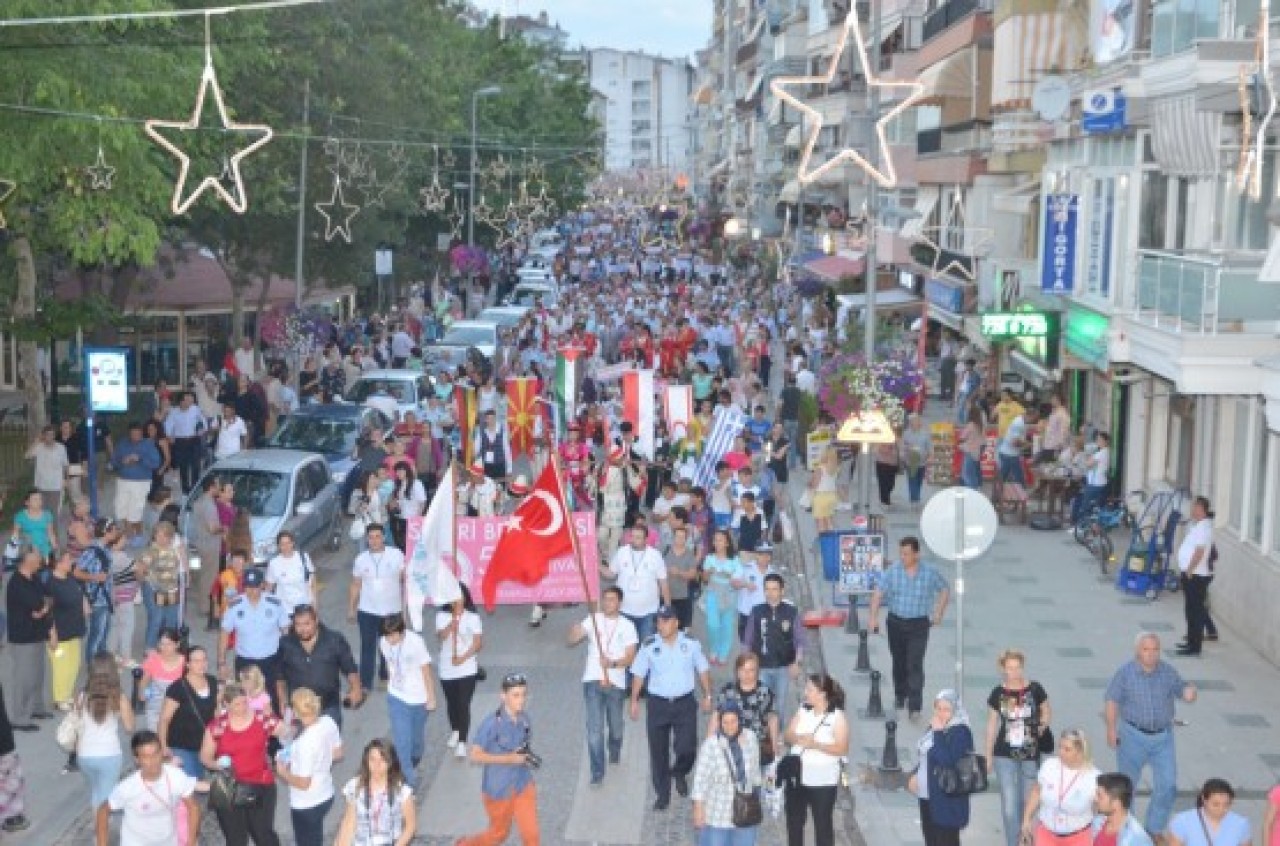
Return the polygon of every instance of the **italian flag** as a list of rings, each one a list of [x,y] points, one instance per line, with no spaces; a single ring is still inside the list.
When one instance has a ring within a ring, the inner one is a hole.
[[[655,443],[655,395],[653,370],[631,370],[622,374],[623,408],[623,418],[631,423],[635,428],[637,449],[643,457],[650,460],[654,459]]]
[[[583,367],[585,363],[585,350],[580,347],[565,347],[558,350],[554,388],[554,397],[560,412],[560,426],[564,428],[561,434],[567,433],[567,427],[577,416],[577,399],[583,378]]]

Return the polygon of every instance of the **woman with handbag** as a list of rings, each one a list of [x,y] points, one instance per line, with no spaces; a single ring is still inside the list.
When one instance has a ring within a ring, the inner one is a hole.
[[[182,623],[180,616],[181,593],[187,570],[186,545],[179,540],[174,524],[161,519],[152,531],[152,541],[138,557],[146,573],[142,588],[143,601],[146,609],[146,629],[144,648],[153,649],[157,646],[161,630],[167,628],[176,630]]]
[[[743,713],[736,699],[722,699],[717,713],[718,729],[709,732],[700,749],[694,766],[691,799],[693,803],[693,824],[698,833],[697,846],[754,846],[763,815],[758,794],[762,783],[759,755],[759,741],[755,733],[743,724]]]
[[[961,791],[950,793],[944,791],[942,783],[948,774],[953,776],[958,765],[974,751],[973,737],[968,724],[968,716],[962,707],[957,692],[948,689],[940,692],[934,700],[932,717],[927,731],[917,744],[919,759],[917,771],[909,778],[908,789],[918,797],[922,832],[926,846],[959,846],[961,831],[969,824],[970,810],[969,793]]]
[[[1047,694],[1039,683],[1027,680],[1024,671],[1024,656],[1022,652],[1010,649],[1001,653],[997,662],[1003,677],[1002,683],[993,688],[987,700],[988,710],[985,744],[988,773],[995,773],[998,780],[1006,846],[1018,846],[1026,801],[1036,782],[1040,754],[1053,751],[1052,734],[1049,729],[1051,712]],[[1041,748],[1047,741],[1049,749]]]
[[[1082,732],[1077,729],[1070,729],[1063,732],[1058,745],[1058,755],[1045,760],[1040,767],[1036,784],[1029,794],[1023,816],[1023,843],[1038,846],[1089,846],[1093,841],[1091,826],[1094,814],[1094,800],[1099,772],[1090,760],[1088,744]]]
[[[787,836],[788,846],[805,846],[804,832],[807,818],[812,813],[815,846],[834,846],[833,816],[836,798],[849,745],[849,726],[844,712],[845,694],[840,684],[827,674],[815,674],[808,677],[804,692],[804,703],[793,716],[784,737],[790,748],[789,758],[795,758],[799,765],[799,778],[787,779],[782,774],[787,768],[780,766],[779,779],[788,781],[785,797]]]
[[[720,689],[718,701],[722,706],[729,703],[736,704],[741,712],[741,721],[744,727],[752,731],[760,744],[760,766],[765,768],[774,761],[777,751],[781,749],[781,737],[778,714],[772,689],[760,682],[760,659],[753,651],[741,652],[735,662],[735,680],[724,684]],[[708,737],[715,733],[718,716],[713,714],[707,732]]]
[[[812,513],[818,533],[834,530],[833,521],[838,500],[837,489],[837,479],[840,467],[839,453],[829,446],[823,453],[816,469],[810,476],[808,490],[810,492]]]
[[[279,839],[274,827],[277,787],[268,757],[268,744],[271,738],[282,734],[284,727],[271,711],[261,712],[251,708],[246,691],[237,682],[224,685],[222,693],[223,710],[208,725],[203,736],[200,755],[201,764],[213,772],[209,804],[214,811],[228,846],[246,846],[251,838],[255,846],[279,846]]]
[[[199,756],[205,728],[216,714],[218,699],[218,679],[208,672],[209,662],[207,650],[201,646],[191,646],[186,657],[185,672],[182,677],[169,684],[165,692],[157,731],[165,758],[172,758],[188,776],[201,780],[204,776]]]
[[[114,658],[105,652],[91,658],[84,688],[72,711],[68,713],[58,731],[58,741],[63,748],[74,752],[78,768],[88,784],[91,810],[95,811],[109,797],[120,775],[123,759],[123,752],[119,732],[121,725],[127,733],[134,731],[134,713],[129,699],[122,691]],[[79,723],[72,739],[70,727]],[[73,745],[63,742],[74,739]]]

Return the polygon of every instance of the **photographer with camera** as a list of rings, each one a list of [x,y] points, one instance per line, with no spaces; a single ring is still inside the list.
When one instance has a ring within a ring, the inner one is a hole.
[[[458,841],[458,846],[496,846],[506,841],[513,819],[525,846],[539,846],[539,836],[536,790],[532,774],[541,764],[541,759],[530,748],[531,723],[526,711],[528,678],[518,673],[510,673],[502,679],[501,707],[484,719],[472,738],[469,754],[471,761],[483,765],[482,798],[490,823],[487,831]]]

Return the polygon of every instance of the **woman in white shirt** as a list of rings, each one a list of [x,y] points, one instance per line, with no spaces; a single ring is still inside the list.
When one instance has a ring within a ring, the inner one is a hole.
[[[1087,740],[1079,729],[1070,729],[1063,732],[1059,740],[1057,756],[1046,759],[1041,765],[1036,782],[1027,798],[1022,825],[1024,842],[1034,842],[1035,846],[1089,846],[1092,842],[1091,824],[1094,816],[1093,804],[1099,772],[1091,762]]]
[[[286,529],[277,535],[277,554],[268,563],[265,579],[267,589],[273,591],[284,607],[287,614],[291,617],[296,606],[306,604],[314,604],[314,582],[315,572],[309,556],[297,549],[295,535]]]
[[[93,811],[107,801],[119,778],[123,760],[123,753],[119,732],[121,725],[127,733],[134,730],[134,713],[129,699],[122,691],[114,657],[106,653],[100,653],[91,659],[84,688],[74,706],[81,711],[81,727],[75,748],[76,764],[88,783],[90,806]]]
[[[408,518],[422,516],[427,500],[425,487],[416,477],[413,467],[407,462],[396,463],[394,470],[395,481],[392,497],[388,505],[394,545],[403,551],[406,547],[406,531]]]
[[[334,763],[342,758],[342,742],[338,727],[329,716],[323,715],[321,701],[317,694],[305,687],[293,691],[290,701],[295,715],[302,724],[301,732],[276,756],[276,774],[281,781],[288,785],[291,821],[297,846],[323,846],[324,819],[332,807],[335,791],[331,770]]]
[[[343,793],[347,806],[336,840],[337,846],[407,846],[413,839],[416,828],[416,810],[413,791],[406,785],[394,747],[380,737],[368,743],[363,754],[359,774],[345,784]]]
[[[481,619],[476,612],[468,587],[462,583],[460,598],[448,606],[444,606],[437,614],[435,628],[441,641],[439,674],[446,701],[447,712],[451,728],[448,746],[454,749],[456,758],[462,760],[466,758],[466,742],[469,734],[471,704],[479,670],[477,656],[483,645],[483,627]]]
[[[845,695],[839,683],[826,674],[810,675],[805,687],[803,706],[795,712],[783,738],[790,746],[790,754],[799,756],[801,761],[800,783],[787,786],[785,803],[788,846],[803,846],[806,821],[811,812],[813,818],[815,846],[834,846],[833,814],[843,763],[849,747],[849,726],[843,710]]]
[[[435,682],[431,667],[431,657],[421,636],[407,629],[403,618],[399,613],[383,618],[379,648],[388,670],[387,705],[392,742],[403,765],[406,784],[416,791],[418,787],[417,770],[425,751],[425,734],[429,712],[436,709]]]

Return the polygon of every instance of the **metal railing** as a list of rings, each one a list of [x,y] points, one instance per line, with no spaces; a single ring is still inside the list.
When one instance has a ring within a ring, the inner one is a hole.
[[[989,10],[991,4],[985,0],[950,0],[926,16],[923,25],[923,43],[928,42],[964,18],[976,12]]]
[[[1260,282],[1258,278],[1261,263],[1259,259],[1216,256],[1195,256],[1151,250],[1140,250],[1136,297],[1133,313],[1135,320],[1175,332],[1215,335],[1222,331],[1250,331],[1249,324],[1260,327],[1252,331],[1274,332],[1280,316],[1280,285]]]

